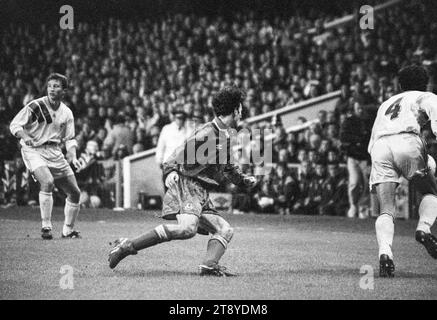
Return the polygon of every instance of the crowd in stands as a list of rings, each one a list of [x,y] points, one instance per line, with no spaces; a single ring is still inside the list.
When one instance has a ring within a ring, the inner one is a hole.
[[[247,116],[251,117],[341,89],[341,96],[334,111],[318,113],[318,122],[299,132],[287,133],[280,123],[260,123],[250,128],[271,128],[275,131],[274,148],[274,161],[277,165],[250,201],[241,201],[243,210],[271,211],[272,207],[281,212],[345,215],[348,173],[344,166],[349,156],[344,137],[339,134],[356,109],[362,109],[363,126],[371,126],[377,105],[398,91],[396,71],[406,64],[419,63],[427,66],[431,76],[430,90],[434,89],[437,54],[437,26],[435,8],[430,1],[412,2],[407,1],[376,14],[374,29],[362,30],[354,23],[323,31],[324,14],[307,16],[301,15],[260,19],[252,12],[238,13],[231,20],[218,16],[200,16],[176,13],[145,20],[121,20],[113,18],[94,22],[78,22],[74,30],[66,31],[44,25],[33,28],[13,24],[0,31],[0,139],[0,159],[12,160],[20,156],[16,139],[10,136],[8,124],[21,107],[44,92],[44,81],[49,72],[64,72],[70,80],[66,103],[74,112],[79,152],[93,152],[101,159],[120,159],[130,154],[156,147],[161,129],[173,120],[171,111],[182,108],[188,116],[188,121],[210,121],[213,117],[211,102],[212,96],[222,86],[234,84],[247,92]],[[313,27],[324,36],[318,43],[305,31]],[[290,163],[300,164],[298,169],[288,167]]]

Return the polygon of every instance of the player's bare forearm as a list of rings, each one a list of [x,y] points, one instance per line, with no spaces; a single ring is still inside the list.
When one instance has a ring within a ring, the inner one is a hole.
[[[72,146],[67,150],[66,157],[66,158],[69,163],[75,160],[77,160],[77,157],[76,146]]]

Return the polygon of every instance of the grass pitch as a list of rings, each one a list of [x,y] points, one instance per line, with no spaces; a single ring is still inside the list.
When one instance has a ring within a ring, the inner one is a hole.
[[[197,266],[204,256],[208,237],[199,235],[190,240],[165,243],[145,250],[122,261],[114,271],[109,269],[107,261],[110,243],[120,236],[133,237],[166,221],[154,217],[154,212],[134,211],[115,212],[111,210],[81,210],[77,227],[83,238],[78,240],[60,239],[63,217],[63,208],[55,208],[53,214],[54,240],[44,242],[40,237],[39,208],[17,207],[0,210],[0,299],[227,299],[402,299],[437,299],[437,264],[414,239],[416,221],[397,221],[394,245],[396,277],[392,279],[382,279],[378,277],[378,259],[376,239],[374,233],[374,220],[352,220],[344,218],[331,217],[257,215],[225,216],[235,229],[235,235],[221,263],[240,275],[233,278],[221,278],[201,277],[197,276]],[[61,267],[67,265],[73,268],[73,289],[60,289]],[[373,289],[365,290],[359,286],[364,282],[360,270],[364,266],[368,273],[373,267],[374,273]]]

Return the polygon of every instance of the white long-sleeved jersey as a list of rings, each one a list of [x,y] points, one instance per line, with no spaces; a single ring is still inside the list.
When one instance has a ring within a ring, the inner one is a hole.
[[[437,135],[437,95],[430,92],[416,91],[407,91],[396,95],[388,99],[380,106],[372,130],[371,137],[368,148],[369,154],[376,140],[383,136],[392,135],[407,132],[411,132],[420,135],[421,127],[427,117],[431,123],[431,127],[434,134]]]
[[[182,145],[185,141],[191,134],[194,130],[186,125],[179,130],[175,122],[172,123],[165,125],[161,131],[157,144],[156,151],[156,161],[159,165],[166,161],[171,154],[175,151],[178,146]]]
[[[51,108],[47,96],[33,100],[23,107],[16,116],[15,116],[10,125],[10,131],[15,136],[18,131],[23,130],[32,138],[35,146],[40,146],[47,142],[59,143],[66,142],[68,150],[72,146],[78,145],[74,139],[75,135],[74,120],[73,113],[65,104],[61,102],[59,107],[56,111]],[[22,138],[20,142],[23,146],[24,144]]]

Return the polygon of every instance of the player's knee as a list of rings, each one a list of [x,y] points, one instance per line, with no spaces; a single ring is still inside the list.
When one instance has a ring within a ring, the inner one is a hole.
[[[52,192],[52,191],[54,188],[54,181],[53,177],[48,177],[41,181],[40,180],[41,190],[41,191],[48,192]]]
[[[394,213],[386,212],[382,212],[376,220],[375,223],[375,227],[378,228],[386,224],[387,221],[392,222],[396,221],[395,220],[395,216]]]
[[[230,242],[234,234],[234,229],[228,224],[224,224],[219,230],[218,234],[222,237],[228,242]]]
[[[222,235],[228,242],[230,242],[234,234],[234,229],[232,227],[228,226],[224,228]]]
[[[80,190],[76,185],[75,188],[74,186],[70,192],[69,191],[68,197],[69,201],[73,203],[79,203],[80,197]]]
[[[180,231],[180,239],[189,239],[195,236],[197,232],[197,225],[195,224],[189,224],[184,226],[183,226]]]

